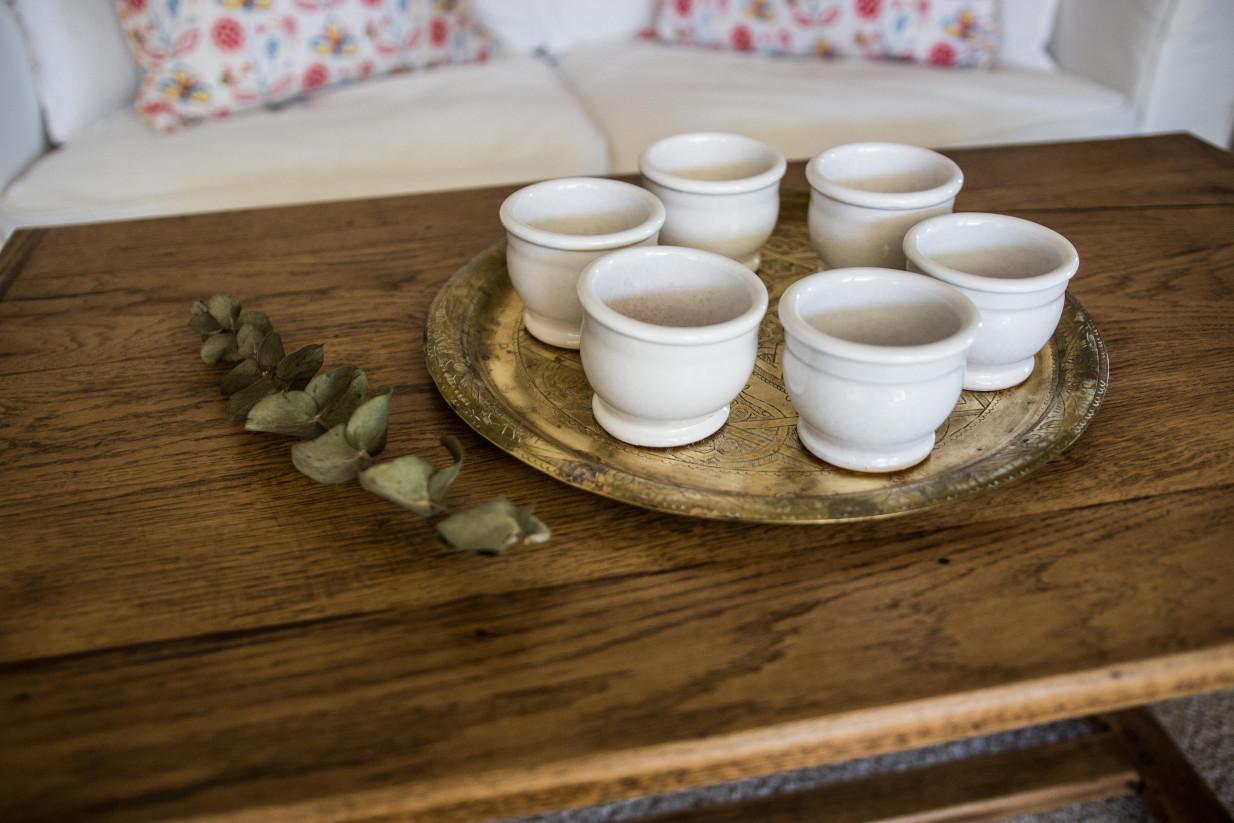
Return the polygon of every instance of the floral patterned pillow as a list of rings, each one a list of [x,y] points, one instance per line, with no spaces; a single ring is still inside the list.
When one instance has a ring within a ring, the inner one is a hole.
[[[856,56],[923,62],[943,66],[992,67],[997,56],[1000,31],[997,0],[659,0],[653,34],[662,41],[779,55]]]
[[[138,111],[153,128],[168,132],[195,121],[226,116],[240,110],[283,103],[323,89],[386,73],[487,58],[493,47],[491,39],[473,20],[462,0],[115,0],[121,23],[144,77],[137,99]]]

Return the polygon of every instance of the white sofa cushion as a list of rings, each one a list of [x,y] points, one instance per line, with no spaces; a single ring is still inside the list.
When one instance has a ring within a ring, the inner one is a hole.
[[[530,58],[508,57],[477,64],[451,66],[371,81],[278,110],[204,123],[170,135],[152,133],[127,106],[43,158],[8,187],[0,204],[19,224],[76,222],[509,183],[559,176],[599,174],[607,170],[606,143],[547,64]]]
[[[941,69],[890,62],[770,58],[747,54],[682,48],[646,42],[608,44],[575,51],[561,60],[558,67],[610,139],[614,172],[633,172],[639,151],[656,140],[680,132],[707,130],[737,132],[764,140],[791,158],[805,158],[831,146],[854,141],[887,140],[935,147],[1127,133],[1135,122],[1127,98],[1092,82],[1059,73],[1006,69],[979,71]]]
[[[650,25],[656,0],[472,0],[472,7],[479,20],[506,46],[518,53],[558,56],[586,44],[611,40],[628,40]]]
[[[35,80],[49,138],[54,143],[66,142],[87,126],[122,106],[132,106],[140,80],[140,75],[117,19],[113,0],[15,0],[14,5],[24,32],[35,70]]]
[[[1001,0],[1001,14],[1003,33],[998,59],[998,65],[1041,70],[1052,70],[1057,67],[1048,50],[1058,10],[1059,0]]]

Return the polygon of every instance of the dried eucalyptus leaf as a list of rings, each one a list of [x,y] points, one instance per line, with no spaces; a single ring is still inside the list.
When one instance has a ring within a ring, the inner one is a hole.
[[[314,377],[305,389],[318,404],[320,418],[327,427],[347,422],[355,411],[364,401],[367,390],[367,378],[365,372],[354,366],[345,366],[328,373]]]
[[[312,378],[320,369],[324,361],[324,347],[321,343],[303,347],[280,361],[275,368],[274,376],[281,384],[297,390],[304,389]]]
[[[236,323],[236,328],[237,332],[246,327],[251,328],[258,332],[263,336],[273,331],[273,326],[268,316],[264,312],[253,310],[242,313]]]
[[[461,469],[463,460],[463,451],[461,445],[456,439],[450,436],[444,436],[440,442],[449,451],[455,462],[447,469],[434,473],[429,479],[428,489],[430,498],[436,503],[440,504],[452,483],[457,477]]]
[[[347,441],[345,426],[338,425],[314,440],[295,444],[291,450],[293,463],[298,470],[317,482],[331,484],[342,483],[354,479],[365,466],[361,464],[359,451]]]
[[[274,379],[268,375],[263,375],[255,382],[243,389],[232,394],[229,399],[227,409],[229,422],[244,422],[252,408],[263,398],[279,392],[279,387]]]
[[[359,475],[361,485],[367,490],[425,517],[438,513],[441,509],[434,501],[429,490],[435,470],[432,466],[413,454],[368,468]]]
[[[523,534],[523,541],[529,543],[535,543],[547,541],[550,537],[551,533],[547,525],[534,516],[534,503],[520,510],[519,524]]]
[[[232,330],[241,313],[241,302],[231,295],[217,294],[210,298],[207,304],[209,314],[214,318],[223,329]]]
[[[306,389],[321,408],[334,401],[336,397],[346,392],[349,386],[356,376],[365,374],[355,366],[348,365],[314,377]]]
[[[262,340],[256,352],[256,359],[263,372],[270,372],[286,357],[280,333],[276,332],[269,332]]]
[[[437,540],[443,547],[489,554],[498,554],[526,537],[522,525],[527,518],[523,511],[508,500],[497,498],[481,504],[471,509],[451,515],[440,522],[437,529]],[[543,529],[544,536],[536,538],[542,540],[547,537],[547,529],[536,519],[537,529]]]
[[[242,358],[255,358],[260,345],[269,333],[254,325],[240,325],[236,333],[239,351]]]
[[[358,450],[374,456],[380,453],[385,447],[391,394],[385,393],[372,398],[358,408],[346,424],[346,438]]]
[[[221,393],[225,395],[231,395],[255,383],[262,375],[262,371],[254,360],[242,360],[225,376],[220,386]]]
[[[235,361],[240,359],[235,335],[229,331],[208,336],[204,339],[200,350],[202,359],[206,364],[214,365],[222,361]]]
[[[217,334],[224,330],[218,322],[208,311],[193,314],[188,324],[192,330],[204,337]]]
[[[258,401],[249,412],[245,426],[247,431],[276,433],[306,439],[313,439],[324,433],[325,429],[316,420],[318,412],[316,400],[301,390],[267,396]]]

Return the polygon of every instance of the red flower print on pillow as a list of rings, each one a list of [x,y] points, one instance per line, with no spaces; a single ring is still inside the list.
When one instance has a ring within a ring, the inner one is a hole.
[[[856,0],[855,7],[858,16],[867,20],[873,20],[878,18],[882,11],[882,4],[881,0]]]
[[[175,109],[173,104],[169,101],[161,100],[155,100],[144,105],[141,109],[142,113],[149,117],[156,117],[162,115],[174,114]]]
[[[749,51],[753,50],[754,46],[753,36],[750,27],[743,25],[738,25],[732,29],[732,47],[741,51]]]
[[[222,52],[236,52],[243,48],[245,41],[245,35],[243,27],[233,18],[225,17],[216,21],[211,31],[211,39],[215,46]]]
[[[927,62],[936,66],[951,66],[955,64],[957,59],[957,52],[953,46],[944,42],[938,42],[930,50],[928,54]]]
[[[447,25],[443,19],[439,17],[434,17],[430,23],[430,39],[433,46],[438,47],[444,45],[448,38],[449,31]]]
[[[307,92],[315,90],[325,85],[329,78],[329,72],[326,66],[321,63],[315,63],[308,68],[304,75],[301,86],[303,90]]]

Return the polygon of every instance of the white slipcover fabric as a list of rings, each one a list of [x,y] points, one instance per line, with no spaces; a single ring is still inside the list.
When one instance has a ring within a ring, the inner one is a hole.
[[[641,30],[650,25],[656,0],[470,0],[478,19],[509,48],[518,53],[557,56],[589,43],[632,38]]]
[[[9,78],[12,82],[0,83],[0,182],[15,174],[29,161],[40,154],[43,149],[41,119],[38,99],[34,92],[32,71],[26,48],[12,10],[8,5],[0,3],[0,77]]]
[[[1001,10],[1003,37],[997,63],[1002,66],[1046,70],[1053,70],[1057,67],[1048,50],[1060,0],[1001,0]]]
[[[1216,145],[1231,145],[1231,122],[1234,118],[1234,0],[1063,0],[1052,48],[1058,63],[1066,70],[1082,74],[1125,94],[1142,113],[1138,128],[1144,131],[1175,130],[1181,126]]]
[[[532,58],[510,56],[485,63],[451,66],[375,80],[277,110],[253,112],[188,128],[171,135],[152,133],[128,106],[80,134],[76,139],[45,157],[5,191],[0,207],[23,223],[71,222],[226,209],[527,181],[556,176],[600,174],[607,170],[606,143],[547,65]]]
[[[48,136],[53,143],[64,143],[89,125],[123,106],[132,107],[140,80],[140,74],[120,27],[113,0],[12,0],[25,35],[35,72],[35,82],[43,110]]]
[[[790,158],[804,159],[831,146],[858,141],[890,141],[937,147],[1127,133],[1135,121],[1127,100],[1114,91],[1078,77],[1048,72],[1008,69],[962,71],[896,63],[759,57],[747,54],[683,48],[645,42],[617,42],[580,49],[564,57],[557,66],[610,141],[613,170],[620,173],[636,171],[639,151],[656,140],[683,131],[730,131],[766,140]]]

